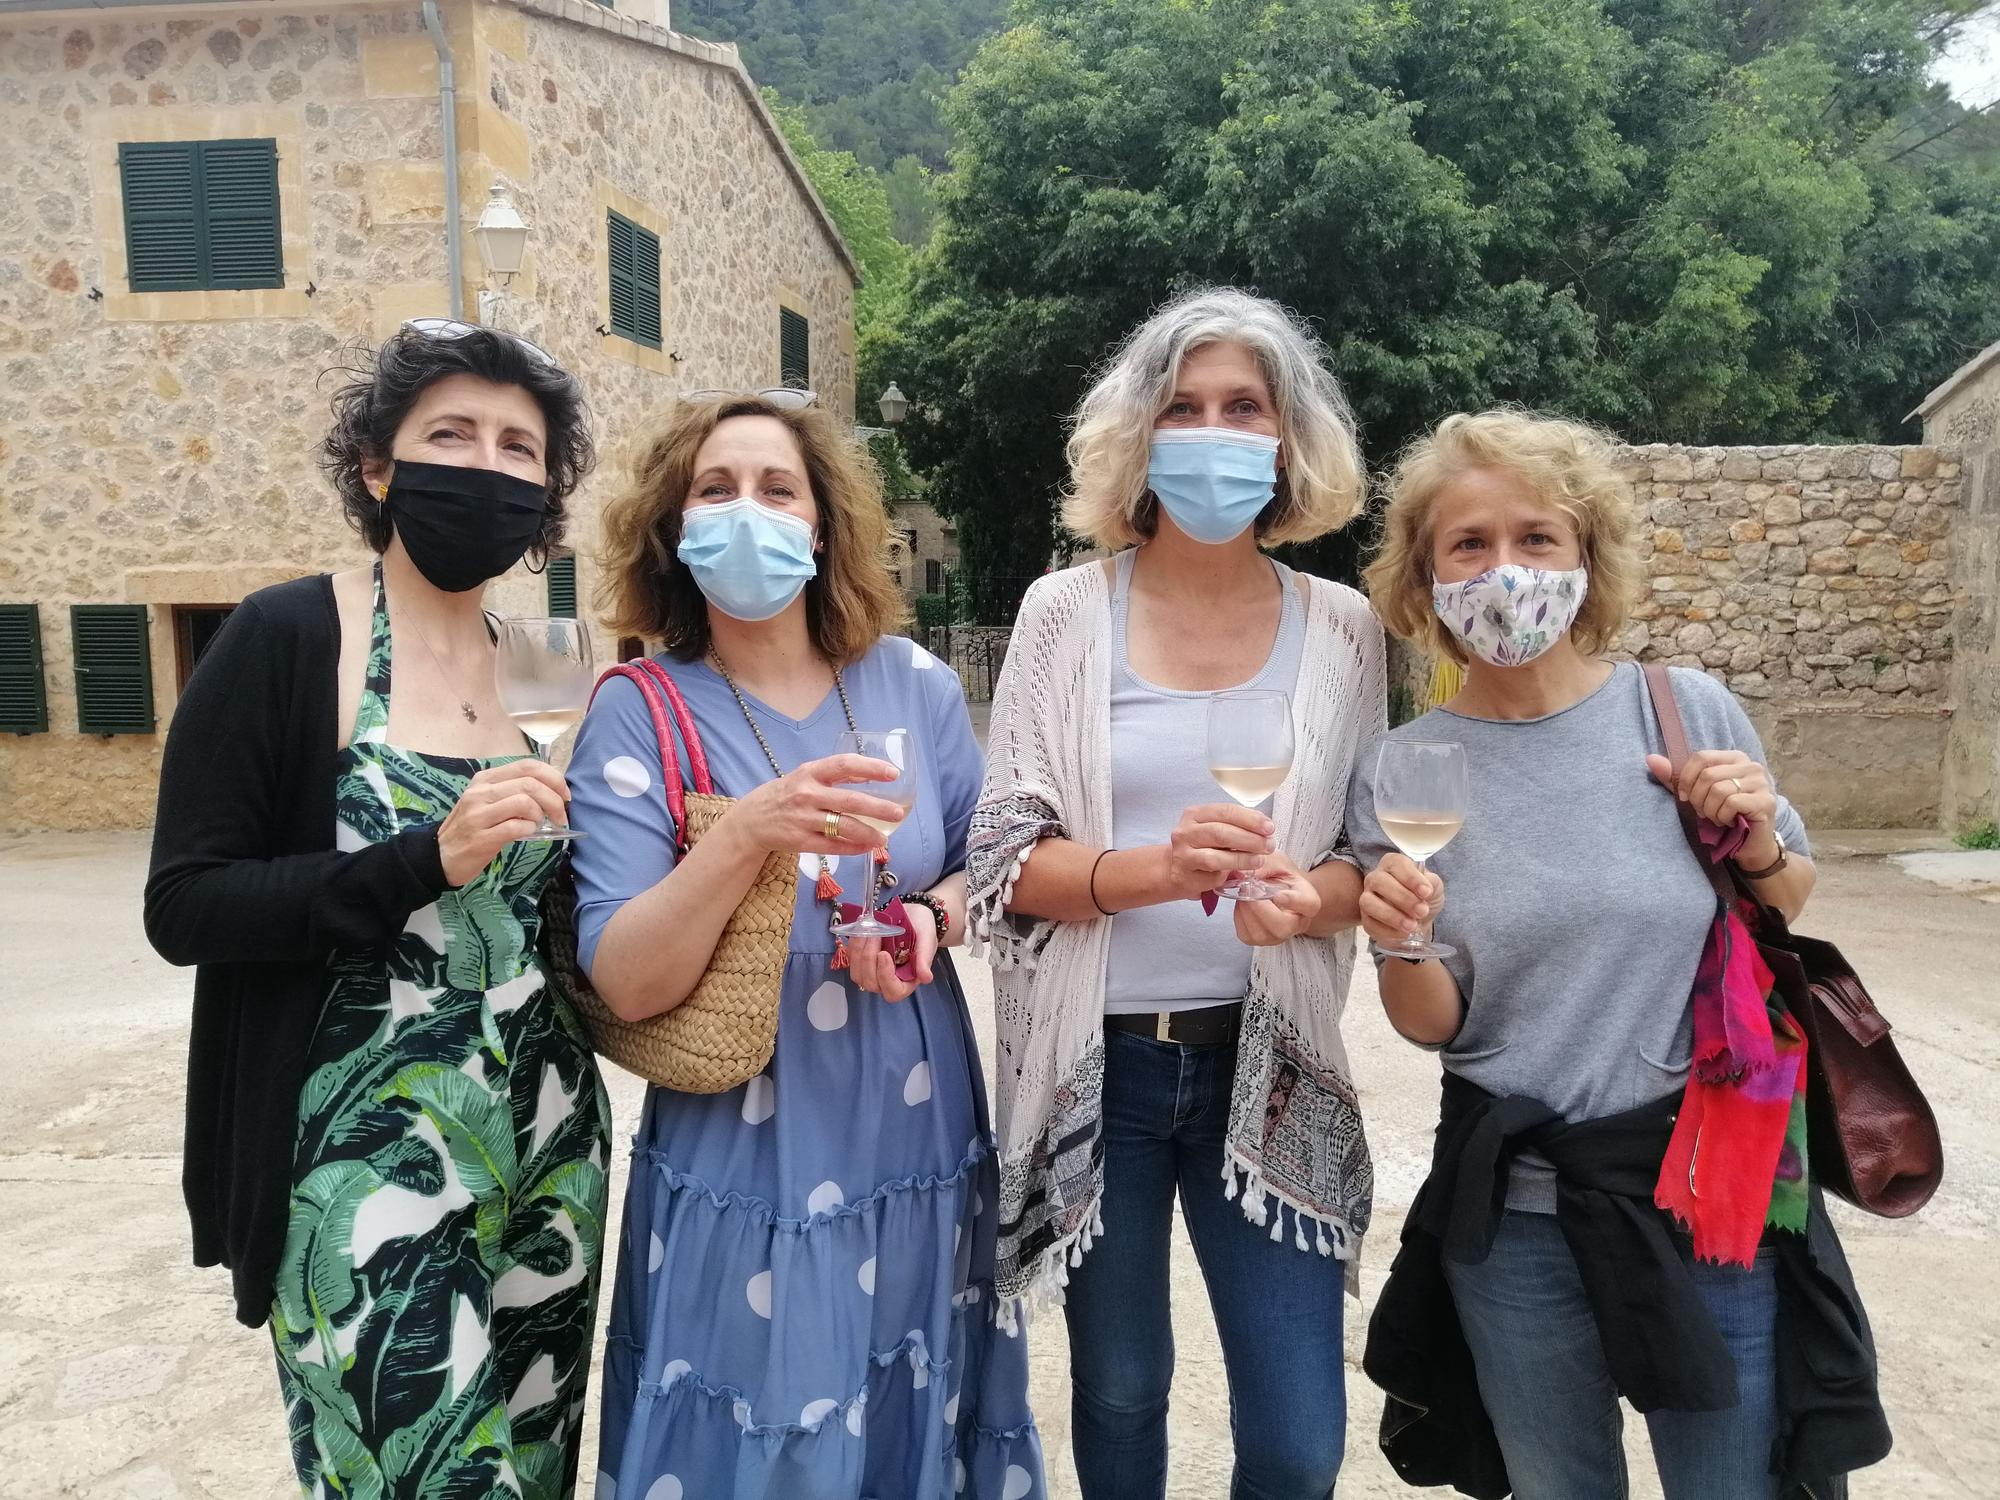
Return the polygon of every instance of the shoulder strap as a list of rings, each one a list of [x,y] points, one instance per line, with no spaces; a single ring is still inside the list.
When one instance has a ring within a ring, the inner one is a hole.
[[[1657,661],[1644,664],[1643,674],[1676,782],[1690,752],[1684,724],[1672,686],[1670,670],[1666,664]],[[1725,905],[1732,905],[1738,896],[1734,884],[1723,866],[1711,860],[1701,838],[1696,814],[1689,804],[1670,791],[1691,851]]]
[[[621,677],[635,684],[646,703],[655,730],[662,766],[663,790],[680,855],[687,853],[685,798],[675,741],[676,727],[688,748],[690,765],[698,795],[711,792],[710,775],[691,714],[670,676],[655,662],[643,660],[611,666],[600,676],[592,697],[612,677]]]

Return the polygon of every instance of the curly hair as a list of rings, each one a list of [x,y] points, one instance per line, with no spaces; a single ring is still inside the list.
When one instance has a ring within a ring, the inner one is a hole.
[[[1389,480],[1378,555],[1365,571],[1369,596],[1391,633],[1436,655],[1467,663],[1467,652],[1435,614],[1432,510],[1448,483],[1472,469],[1499,469],[1521,476],[1540,499],[1562,511],[1577,527],[1582,563],[1589,573],[1589,589],[1571,632],[1580,650],[1595,655],[1610,649],[1626,623],[1641,588],[1640,562],[1629,486],[1619,473],[1613,452],[1617,439],[1599,429],[1518,409],[1496,409],[1473,414],[1454,414],[1405,448]]]
[[[904,621],[904,603],[888,566],[889,528],[879,478],[869,454],[821,408],[783,408],[755,395],[679,404],[634,461],[632,483],[607,504],[601,516],[601,569],[598,602],[611,632],[658,642],[679,657],[692,660],[707,652],[711,637],[707,603],[687,566],[677,556],[683,516],[700,448],[723,421],[742,416],[767,416],[789,428],[802,453],[823,547],[818,573],[805,586],[809,633],[824,659],[836,665],[850,665]]]
[[[1067,450],[1071,478],[1061,508],[1067,530],[1114,551],[1152,537],[1158,506],[1146,483],[1154,423],[1171,399],[1182,362],[1190,353],[1216,343],[1237,343],[1251,351],[1269,385],[1285,459],[1273,501],[1255,523],[1259,541],[1267,546],[1311,540],[1342,527],[1359,512],[1364,489],[1353,416],[1340,385],[1327,368],[1324,348],[1303,323],[1279,304],[1235,288],[1209,288],[1183,297],[1151,314],[1114,352],[1080,406]]]
[[[499,385],[521,387],[539,404],[547,427],[548,505],[541,532],[528,551],[539,564],[562,542],[567,518],[566,500],[597,461],[586,400],[580,382],[533,346],[506,332],[469,324],[463,333],[436,334],[405,327],[372,352],[364,345],[351,346],[348,359],[334,368],[350,377],[332,397],[333,424],[321,446],[319,461],[339,496],[347,522],[376,554],[386,551],[394,529],[385,510],[368,492],[362,471],[368,462],[390,457],[396,434],[425,389],[449,375],[469,374]]]

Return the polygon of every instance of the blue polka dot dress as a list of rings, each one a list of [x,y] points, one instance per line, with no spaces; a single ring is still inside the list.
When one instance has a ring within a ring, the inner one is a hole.
[[[773,1060],[763,1074],[729,1094],[698,1096],[651,1088],[634,1146],[605,1364],[598,1500],[1039,1500],[1045,1493],[1039,1440],[1028,1410],[1024,1323],[998,1317],[992,1287],[998,1172],[970,1016],[948,955],[940,955],[935,981],[898,1005],[856,988],[830,966],[829,908],[816,900],[817,856],[804,856]],[[674,854],[654,727],[638,689],[616,678],[604,686],[583,725],[569,770],[573,822],[591,836],[575,845],[580,952],[587,967],[610,916],[671,872]],[[981,767],[957,676],[907,639],[887,637],[844,675],[858,726],[913,730],[924,773],[918,802],[889,844],[897,892],[924,890],[960,867]],[[770,778],[770,768],[726,683],[706,664],[663,658],[698,723],[717,791],[738,796]],[[745,696],[783,769],[833,753],[847,721],[836,693],[799,721]],[[850,901],[862,900],[868,862],[852,856],[834,867]]]

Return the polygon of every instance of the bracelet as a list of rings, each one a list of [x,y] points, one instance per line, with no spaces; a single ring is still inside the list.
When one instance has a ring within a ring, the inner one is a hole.
[[[1089,881],[1089,893],[1094,906],[1101,915],[1108,917],[1116,915],[1103,907],[1096,894],[1096,884],[1098,869],[1105,857],[1115,851],[1107,848],[1101,851],[1093,863]]]
[[[943,947],[950,931],[951,923],[949,912],[939,898],[929,893],[912,893],[901,897],[905,909],[912,904],[920,906],[930,912],[936,924],[938,946]]]

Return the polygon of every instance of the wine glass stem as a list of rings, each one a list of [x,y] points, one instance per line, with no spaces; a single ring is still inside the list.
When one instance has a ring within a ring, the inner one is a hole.
[[[544,741],[534,738],[535,757],[545,764],[552,764],[551,755],[553,741]],[[559,831],[550,816],[544,811],[537,832],[542,835]]]
[[[867,914],[871,920],[876,917],[880,888],[880,873],[882,866],[872,850],[869,856],[869,890]]]
[[[1412,930],[1406,939],[1403,946],[1407,949],[1414,951],[1425,949],[1428,945],[1421,932]],[[1414,861],[1419,872],[1427,876],[1427,862],[1423,859],[1418,859]]]

